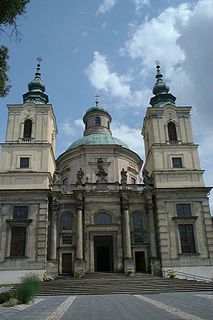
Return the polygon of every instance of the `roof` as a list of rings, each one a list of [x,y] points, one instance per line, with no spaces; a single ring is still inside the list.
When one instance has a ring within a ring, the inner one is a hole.
[[[78,146],[85,145],[119,145],[129,149],[129,147],[123,142],[119,139],[115,137],[106,135],[104,134],[90,134],[92,135],[85,136],[77,140],[70,145],[67,149],[67,151],[78,147]]]

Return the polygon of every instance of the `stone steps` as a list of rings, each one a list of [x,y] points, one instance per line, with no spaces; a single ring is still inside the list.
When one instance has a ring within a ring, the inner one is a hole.
[[[48,283],[43,283],[39,294],[44,295],[65,295],[96,294],[116,294],[121,293],[138,294],[161,293],[165,292],[204,291],[213,291],[213,282],[209,283],[200,281],[177,279],[167,279],[160,277],[152,276],[148,274],[137,274],[133,277],[127,277],[122,274],[112,274],[99,273],[95,274],[88,274],[83,278],[77,279],[69,276],[65,277],[60,276],[55,281]]]

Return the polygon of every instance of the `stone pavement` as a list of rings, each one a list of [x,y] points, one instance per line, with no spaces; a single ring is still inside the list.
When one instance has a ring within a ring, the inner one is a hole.
[[[208,320],[213,319],[213,292],[202,292],[192,293],[189,292],[185,293],[168,293],[144,295],[131,295],[127,294],[123,295],[119,294],[113,295],[93,295],[71,296],[40,296],[36,298],[36,303],[28,306],[17,306],[13,308],[7,308],[0,306],[0,319],[3,320],[65,320],[120,320],[175,320],[181,319],[190,320]]]

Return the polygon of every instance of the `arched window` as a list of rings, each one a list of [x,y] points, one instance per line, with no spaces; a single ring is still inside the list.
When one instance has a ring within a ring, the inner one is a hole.
[[[100,126],[101,124],[101,118],[97,116],[96,118],[95,116],[95,124],[96,126]]]
[[[105,212],[101,212],[97,214],[94,217],[94,224],[112,224],[112,216],[109,214]]]
[[[143,238],[143,224],[142,217],[141,213],[137,212],[135,212],[134,214],[133,212],[132,218],[133,232],[133,236],[134,244],[141,243],[142,243],[144,239]]]
[[[167,126],[168,127],[168,131],[169,141],[177,141],[177,137],[176,126],[173,122],[169,122]]]
[[[32,120],[28,119],[26,121],[25,119],[24,125],[24,129],[23,138],[31,138],[32,130]]]
[[[70,213],[64,213],[62,217],[62,229],[65,230],[72,230],[73,225],[73,221],[72,216]]]

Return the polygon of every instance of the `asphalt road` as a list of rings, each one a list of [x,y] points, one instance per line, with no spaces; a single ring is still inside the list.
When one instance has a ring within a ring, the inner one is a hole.
[[[213,320],[213,292],[203,292],[189,293],[170,293],[143,295],[105,295],[63,296],[38,296],[33,304],[29,305],[18,306],[11,308],[7,308],[0,306],[0,319],[3,320],[7,319],[12,320],[88,320],[147,320],[175,320],[179,319],[194,320]]]

